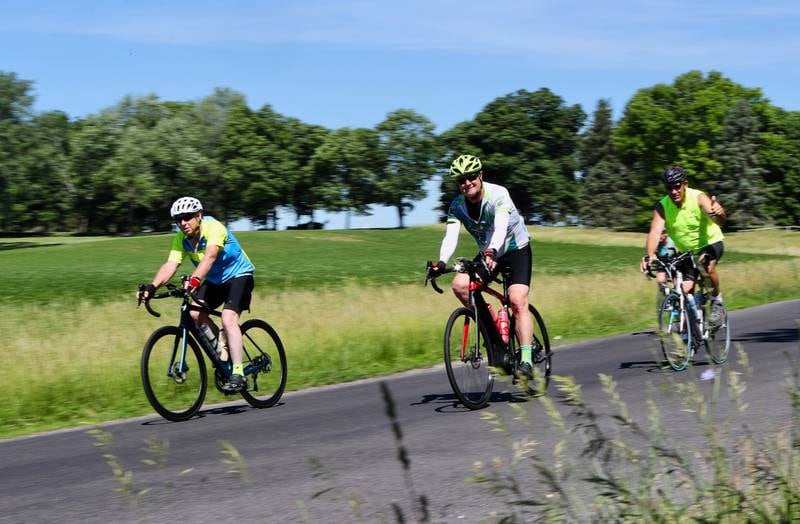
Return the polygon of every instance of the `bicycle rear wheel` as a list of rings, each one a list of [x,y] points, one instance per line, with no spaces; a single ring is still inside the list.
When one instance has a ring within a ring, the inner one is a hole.
[[[722,321],[716,324],[712,324],[711,320],[711,304],[708,300],[705,313],[706,325],[708,332],[708,336],[705,345],[708,355],[715,364],[723,364],[728,360],[730,345],[730,321],[727,311],[723,309],[723,314]]]
[[[493,373],[490,368],[489,357],[492,348],[483,326],[475,321],[474,314],[470,308],[462,307],[454,311],[450,316],[446,324],[444,342],[444,359],[447,375],[452,388],[459,401],[468,408],[474,410],[484,407],[487,403],[493,387]]]
[[[544,322],[540,314],[531,303],[529,309],[532,318],[533,336],[532,346],[533,376],[527,383],[530,395],[537,396],[545,394],[549,385],[552,368],[552,355],[549,338],[547,332]],[[517,349],[521,344],[517,338]]]
[[[686,309],[681,307],[679,295],[673,293],[667,296],[659,309],[659,319],[658,334],[663,354],[671,367],[676,371],[681,371],[686,368],[691,358],[691,346],[693,342],[692,331],[689,326],[690,318]]]
[[[276,332],[271,326],[261,319],[249,319],[241,325],[244,355],[243,360],[248,387],[246,391],[241,392],[242,397],[253,407],[266,408],[273,406],[281,397],[286,385],[287,377],[287,363],[283,345]]]
[[[205,397],[207,385],[207,375],[205,363],[196,341],[190,336],[184,338],[182,329],[175,326],[163,326],[155,331],[149,338],[144,347],[141,360],[141,376],[146,397],[158,414],[170,421],[184,421],[195,415],[200,408]],[[187,346],[184,352],[184,342]]]

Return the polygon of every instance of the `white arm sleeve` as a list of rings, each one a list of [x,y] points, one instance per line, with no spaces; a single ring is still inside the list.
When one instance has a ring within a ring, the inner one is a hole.
[[[455,251],[457,246],[461,224],[457,221],[452,222],[448,222],[445,237],[442,242],[440,249],[439,260],[440,260],[446,263]]]
[[[488,248],[493,249],[500,253],[503,246],[507,235],[507,231],[510,219],[510,214],[507,212],[500,212],[496,213],[494,221],[494,230]]]

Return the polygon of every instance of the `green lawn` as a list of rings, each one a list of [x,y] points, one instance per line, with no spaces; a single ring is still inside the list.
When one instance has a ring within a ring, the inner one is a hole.
[[[0,354],[0,365],[10,377],[27,376],[26,388],[0,389],[0,438],[48,429],[94,423],[153,412],[142,392],[138,364],[144,342],[156,327],[178,321],[177,300],[162,300],[155,307],[165,315],[157,320],[135,306],[134,291],[138,283],[148,281],[168,254],[171,235],[156,235],[131,238],[88,238],[0,239],[0,271],[4,275],[0,293],[0,327],[6,348]],[[441,362],[441,333],[448,315],[457,304],[450,292],[440,296],[422,286],[425,260],[436,257],[443,232],[442,226],[389,230],[247,232],[237,234],[257,267],[257,287],[249,317],[263,317],[278,330],[287,352],[290,390],[384,374]],[[533,229],[544,239],[534,241],[534,277],[532,299],[543,315],[555,346],[587,338],[646,329],[655,321],[655,286],[637,272],[642,246],[632,234],[616,238],[614,233],[572,228]],[[729,309],[800,297],[800,258],[779,253],[794,237],[759,235],[737,241],[741,246],[759,246],[756,254],[727,248],[721,272]],[[473,256],[475,243],[465,235],[460,242],[459,255]],[[207,403],[224,400],[211,388]],[[449,275],[440,283],[447,288]]]
[[[425,260],[437,257],[443,233],[443,227],[421,227],[402,230],[382,230],[241,232],[235,233],[256,267],[256,290],[314,289],[334,287],[350,281],[365,285],[409,284],[422,283]],[[133,294],[139,282],[148,282],[166,258],[173,235],[153,235],[128,238],[51,237],[39,239],[0,239],[0,270],[5,283],[0,290],[0,303],[36,303],[81,301],[106,302]],[[642,247],[596,244],[548,240],[540,241],[533,237],[534,276],[627,271],[637,266]],[[786,258],[782,255],[760,255],[727,250],[724,263]],[[474,241],[463,233],[457,255],[474,256],[476,249]],[[188,262],[181,271],[192,272]],[[602,232],[598,232],[597,240],[602,242]]]

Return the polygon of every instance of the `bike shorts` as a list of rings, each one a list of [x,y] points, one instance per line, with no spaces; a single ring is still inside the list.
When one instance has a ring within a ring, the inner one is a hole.
[[[207,282],[203,282],[196,292],[195,297],[206,304],[209,308],[216,309],[224,303],[223,309],[234,310],[237,314],[245,310],[249,311],[254,283],[253,275],[244,275],[242,276],[233,278],[221,284],[216,285]]]
[[[508,273],[508,285],[518,284],[522,284],[530,287],[532,272],[532,252],[529,244],[521,248],[507,253],[497,259],[497,265],[491,275],[492,280],[504,270]]]
[[[702,257],[704,267],[707,269],[710,262],[715,260],[719,261],[722,257],[724,253],[724,246],[723,241],[719,241],[712,244],[707,245],[702,248],[695,254],[695,258],[699,261]],[[699,274],[697,270],[691,267],[690,262],[686,261],[682,269],[685,277],[688,280],[696,280],[699,278]]]

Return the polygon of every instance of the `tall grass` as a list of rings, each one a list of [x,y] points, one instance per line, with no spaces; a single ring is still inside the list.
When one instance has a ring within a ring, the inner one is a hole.
[[[0,388],[0,437],[153,412],[141,391],[139,361],[145,339],[157,326],[178,321],[178,300],[163,300],[153,303],[164,315],[158,320],[137,309],[132,298],[98,305],[86,301],[77,305],[54,302],[45,306],[24,305],[5,311],[0,326],[5,345],[0,362],[7,376],[24,379],[25,387]],[[264,318],[276,328],[288,350],[288,390],[355,379],[440,363],[443,326],[456,301],[447,290],[442,297],[419,284],[365,287],[349,283],[340,287],[255,294],[250,316]],[[549,332],[556,345],[596,336],[628,332],[654,325],[656,286],[634,272],[620,273],[535,277],[531,298],[543,314]],[[792,259],[753,264],[722,265],[726,302],[733,308],[800,296],[800,260]],[[225,400],[211,386],[207,403]]]

